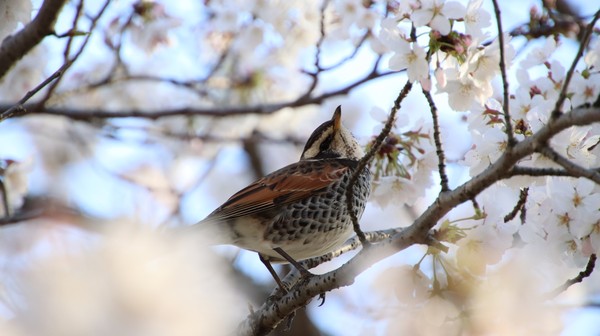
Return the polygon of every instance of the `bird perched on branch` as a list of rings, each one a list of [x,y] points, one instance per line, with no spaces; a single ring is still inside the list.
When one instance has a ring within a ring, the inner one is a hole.
[[[218,244],[231,244],[247,250],[258,252],[260,258],[281,288],[286,290],[269,262],[290,262],[305,276],[312,275],[297,262],[302,260],[326,254],[342,244],[353,234],[353,226],[346,204],[346,190],[364,152],[354,137],[341,123],[341,107],[337,107],[331,119],[318,126],[307,141],[299,161],[284,167],[263,177],[236,193],[204,219],[192,227],[211,229]],[[353,187],[353,209],[358,219],[362,215],[370,190],[370,173],[366,167],[359,175],[357,182]]]

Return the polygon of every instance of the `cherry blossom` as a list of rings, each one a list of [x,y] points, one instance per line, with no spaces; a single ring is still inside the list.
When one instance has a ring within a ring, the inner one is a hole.
[[[490,82],[478,82],[466,76],[463,76],[457,79],[448,80],[446,85],[442,91],[448,93],[448,102],[451,108],[456,111],[466,111],[472,108],[474,103],[477,103],[481,105],[492,95],[493,91]]]
[[[491,25],[491,16],[488,12],[481,8],[483,0],[470,0],[467,6],[466,11],[464,18],[465,30],[466,34],[470,35],[474,38],[480,38],[486,35],[483,29]]]
[[[405,40],[399,39],[392,48],[394,54],[389,61],[389,68],[392,70],[398,71],[406,69],[408,77],[411,82],[419,81],[428,77],[429,71],[427,62],[425,58],[426,54],[424,49],[414,42],[412,44]]]
[[[541,65],[548,61],[553,54],[557,48],[557,43],[554,37],[547,37],[543,43],[544,44],[533,48],[527,55],[527,56],[524,60],[520,62],[520,67],[527,69],[536,66]]]
[[[600,70],[600,39],[597,38],[595,41],[590,44],[590,48],[587,52],[584,57],[584,60],[589,69],[594,69],[596,72]]]
[[[439,0],[420,0],[421,7],[415,10],[411,15],[411,19],[417,27],[428,25],[434,30],[438,31],[443,35],[449,35],[451,28],[450,19],[456,19],[464,17],[465,11],[465,7],[460,3],[453,1],[449,1],[447,2]]]

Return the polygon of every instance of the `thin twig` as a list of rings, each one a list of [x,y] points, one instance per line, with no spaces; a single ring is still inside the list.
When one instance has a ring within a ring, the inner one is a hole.
[[[579,273],[576,277],[568,280],[563,284],[545,295],[546,299],[553,299],[561,293],[568,289],[572,285],[582,282],[583,280],[591,275],[594,269],[597,258],[596,254],[592,254],[589,258],[588,262],[585,269]]]
[[[321,57],[322,45],[325,39],[326,34],[325,27],[325,14],[329,1],[325,0],[322,4],[320,11],[320,35],[315,47],[316,47],[315,57],[314,62],[315,72],[304,72],[312,78],[311,82],[303,96],[309,97],[313,91],[316,87],[318,83],[319,79],[319,75],[322,69],[320,63]]]
[[[551,120],[555,120],[562,113],[561,109],[564,102],[567,97],[567,90],[572,77],[576,66],[582,56],[584,51],[588,44],[592,33],[594,29],[595,24],[600,17],[600,9],[595,14],[593,18],[587,27],[585,34],[581,42],[577,53],[567,73],[563,83],[562,88],[553,110],[551,116]]]
[[[12,117],[18,116],[27,113],[27,109],[23,105],[31,98],[45,87],[50,83],[56,79],[63,75],[64,71],[66,68],[66,64],[64,64],[50,76],[41,83],[31,90],[26,93],[23,98],[20,99],[18,103],[12,106],[0,114],[0,122]]]
[[[91,110],[79,109],[57,108],[28,104],[22,106],[25,111],[14,116],[22,116],[32,114],[48,114],[56,116],[63,116],[71,119],[85,121],[92,121],[97,119],[120,118],[141,118],[154,120],[162,118],[180,116],[206,116],[218,118],[254,114],[270,114],[287,107],[297,107],[322,103],[324,101],[335,96],[344,95],[348,93],[355,88],[374,79],[396,74],[397,72],[381,72],[374,71],[364,77],[340,89],[324,93],[317,96],[309,97],[301,97],[293,101],[252,106],[230,107],[185,108],[157,111],[153,112],[136,110],[108,111],[104,109],[89,109]],[[3,112],[0,116],[0,121],[9,118]],[[3,105],[0,105],[0,110],[2,110]]]
[[[561,166],[574,177],[583,177],[587,178],[591,180],[597,184],[600,184],[600,174],[598,171],[587,169],[571,161],[564,157],[549,146],[544,146],[537,150],[540,153]]]
[[[519,199],[517,203],[514,207],[511,212],[504,217],[504,223],[506,223],[515,218],[518,212],[522,210],[527,200],[529,188],[528,187],[524,188],[520,191]]]
[[[549,168],[540,168],[530,167],[514,166],[508,173],[509,177],[516,176],[523,176],[521,175],[528,176],[536,177],[553,176],[573,176],[572,174],[563,169]]]
[[[504,38],[500,10],[497,0],[492,0],[495,12],[497,24],[499,48],[500,52],[500,59],[499,63],[503,85],[503,111],[506,130],[508,149],[509,150],[516,144],[516,140],[514,136],[512,124],[509,107],[509,83],[507,78],[506,67]]]
[[[352,52],[352,53],[346,56],[338,61],[334,64],[325,67],[321,66],[319,70],[325,71],[329,71],[337,68],[343,65],[354,58],[367,40],[371,33],[370,31],[367,31],[362,37],[360,41],[357,43]]]
[[[441,192],[445,192],[450,190],[449,185],[449,181],[446,173],[445,166],[445,157],[441,140],[441,135],[438,117],[437,113],[438,111],[434,101],[429,91],[423,89],[422,91],[427,100],[429,105],[433,123],[433,133],[434,141],[436,149],[436,153],[438,157],[438,169],[440,176]]]
[[[410,91],[412,87],[412,83],[408,80],[395,101],[390,114],[383,129],[374,141],[373,145],[363,158],[359,162],[357,168],[351,178],[346,189],[346,205],[351,218],[354,230],[360,241],[363,246],[368,246],[369,243],[366,237],[360,228],[360,224],[354,210],[353,197],[354,199],[354,187],[357,182],[360,175],[371,161],[380,148],[383,142],[388,135],[395,121],[396,114],[400,108],[401,103]]]
[[[73,40],[79,35],[72,34],[68,38],[63,55],[63,63],[62,69],[63,74],[70,66],[73,61],[69,59],[69,55],[73,44]],[[43,105],[51,98],[61,81],[62,77],[63,76],[59,76],[56,81],[50,85],[44,97],[40,100],[39,104]],[[81,14],[83,10],[84,1],[80,0],[75,12],[72,23],[71,28],[73,31],[77,30],[77,24],[81,17]],[[95,25],[93,24],[88,35],[88,37],[81,47],[81,51],[85,45]]]
[[[29,114],[31,109],[36,110],[40,110],[41,108],[49,98],[51,94],[62,77],[67,70],[81,54],[90,39],[91,34],[88,34],[76,54],[71,59],[66,61],[63,65],[50,76],[32,90],[27,93],[19,102],[0,114],[0,122],[1,122],[9,118]],[[23,104],[44,88],[55,80],[57,80],[51,87],[51,89],[39,103],[36,103],[32,106],[27,106]],[[89,31],[93,31],[98,20],[105,11],[111,1],[106,1],[104,5],[100,10],[96,17],[93,20]]]

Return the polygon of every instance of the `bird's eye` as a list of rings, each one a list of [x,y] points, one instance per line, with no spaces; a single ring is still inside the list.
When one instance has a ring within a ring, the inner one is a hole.
[[[333,140],[333,134],[329,134],[320,145],[319,150],[321,152],[325,151],[330,147]]]

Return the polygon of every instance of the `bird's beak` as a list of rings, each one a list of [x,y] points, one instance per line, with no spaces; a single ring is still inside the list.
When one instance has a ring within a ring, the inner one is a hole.
[[[337,107],[333,115],[332,120],[334,128],[334,131],[338,131],[341,127],[341,105]]]

